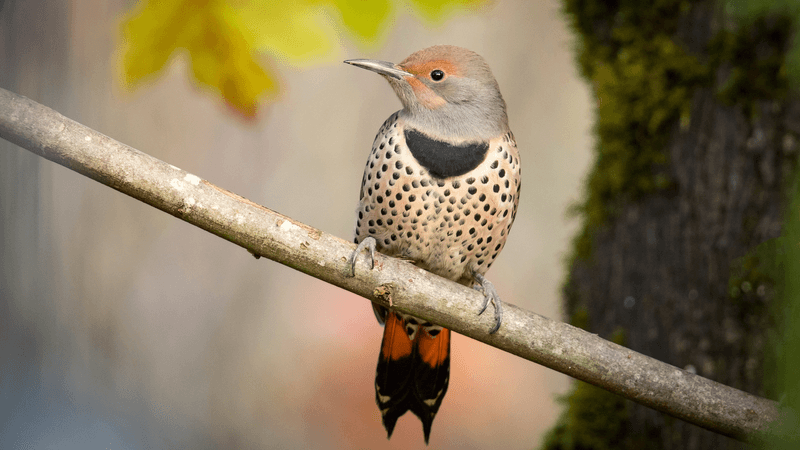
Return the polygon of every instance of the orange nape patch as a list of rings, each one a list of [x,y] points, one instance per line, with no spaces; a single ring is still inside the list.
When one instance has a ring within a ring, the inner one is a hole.
[[[417,349],[422,361],[429,365],[430,367],[435,368],[443,364],[449,358],[450,342],[450,330],[443,328],[437,336],[433,337],[421,330],[418,334],[417,341]]]
[[[397,315],[390,312],[386,318],[384,333],[381,350],[382,357],[387,360],[396,360],[411,355],[412,347],[412,342],[406,332],[403,320]]]

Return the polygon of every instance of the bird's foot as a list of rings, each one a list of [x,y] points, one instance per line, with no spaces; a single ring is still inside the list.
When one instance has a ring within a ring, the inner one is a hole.
[[[487,308],[490,301],[494,304],[496,325],[489,331],[489,334],[493,334],[498,331],[502,322],[502,303],[496,290],[491,282],[486,279],[483,275],[476,273],[474,275],[474,279],[476,283],[473,287],[484,294],[484,301],[478,315],[481,315]]]
[[[365,249],[369,249],[368,257],[370,261],[370,270],[374,269],[375,257],[376,245],[376,241],[373,237],[369,236],[363,240],[359,243],[357,247],[351,255],[348,261],[351,267],[351,276],[355,277],[355,268],[358,255]]]

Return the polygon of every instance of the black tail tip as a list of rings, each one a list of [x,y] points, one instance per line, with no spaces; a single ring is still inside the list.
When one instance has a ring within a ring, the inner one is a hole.
[[[399,416],[383,416],[383,424],[387,432],[387,439],[391,438]],[[422,421],[425,444],[429,446],[429,439],[431,431],[432,425],[432,417],[431,420],[426,421]]]
[[[398,420],[398,416],[384,416],[383,419],[383,424],[387,432],[387,439],[390,439],[391,437],[397,421]]]
[[[421,420],[423,427],[424,437],[426,445],[430,444],[429,443],[429,439],[432,426],[432,416],[431,419],[427,421],[421,419]]]

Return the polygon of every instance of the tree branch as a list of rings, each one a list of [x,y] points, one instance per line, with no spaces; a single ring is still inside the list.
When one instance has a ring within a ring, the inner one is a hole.
[[[25,97],[0,89],[0,137],[243,247],[253,254],[266,257],[384,305],[425,319],[467,336],[602,388],[691,423],[740,440],[753,440],[780,416],[776,403],[695,375],[605,340],[583,330],[507,304],[502,327],[495,335],[487,334],[493,323],[492,314],[476,315],[482,296],[477,291],[429,273],[406,262],[378,254],[374,270],[370,271],[365,258],[359,258],[356,277],[349,277],[347,258],[355,248],[353,244],[291,219],[207,182],[198,177],[109,138]]]

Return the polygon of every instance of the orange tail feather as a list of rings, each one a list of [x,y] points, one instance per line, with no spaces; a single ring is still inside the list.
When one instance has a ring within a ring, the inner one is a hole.
[[[393,312],[388,312],[385,317],[385,330],[378,363],[376,378],[376,400],[383,416],[383,422],[390,438],[399,417],[410,410],[422,421],[426,444],[429,439],[432,423],[447,390],[449,377],[450,330],[427,323],[420,324],[418,319]]]

